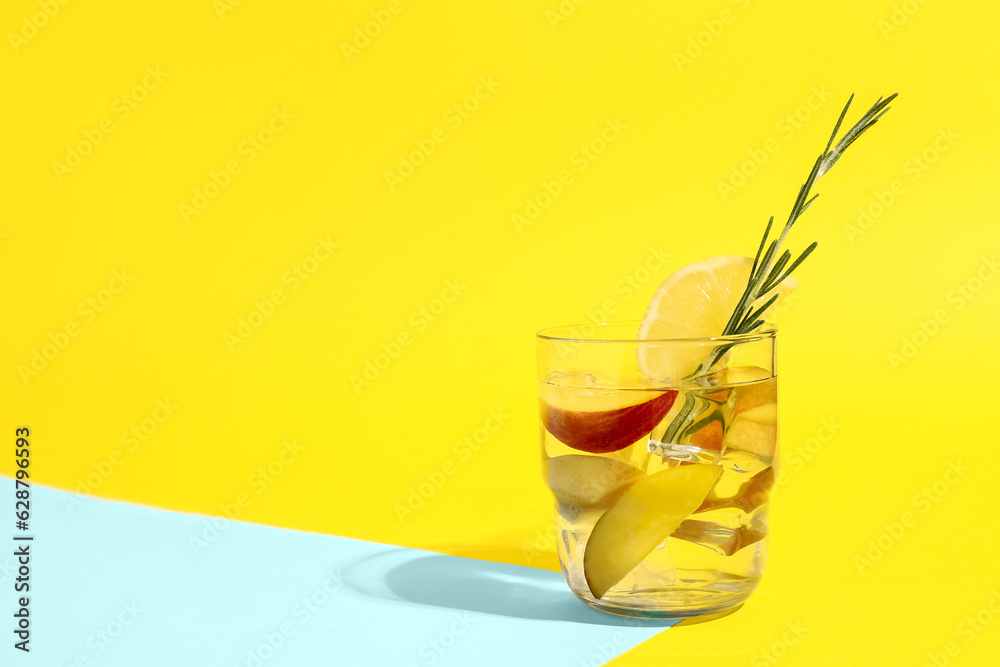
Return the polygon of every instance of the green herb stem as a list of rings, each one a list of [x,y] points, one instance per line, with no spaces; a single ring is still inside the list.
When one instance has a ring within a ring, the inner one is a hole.
[[[855,125],[843,135],[839,141],[834,142],[854,98],[852,94],[837,120],[824,151],[816,160],[806,180],[801,186],[786,222],[777,238],[769,240],[774,220],[773,216],[769,219],[755,257],[746,287],[723,331],[722,336],[752,333],[765,322],[763,316],[779,297],[776,293],[756,308],[754,304],[780,285],[819,245],[813,241],[790,265],[791,253],[787,250],[778,254],[791,228],[815,200],[818,194],[810,196],[815,182],[837,162],[849,146],[878,121],[888,110],[890,104],[897,94],[878,99]],[[686,392],[684,404],[665,432],[663,441],[669,443],[687,436],[686,424],[697,402],[695,392]],[[688,380],[708,373],[736,343],[726,343],[715,348],[693,373],[683,379]]]

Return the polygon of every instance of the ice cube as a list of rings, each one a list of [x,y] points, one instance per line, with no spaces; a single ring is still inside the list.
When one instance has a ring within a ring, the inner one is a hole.
[[[734,400],[730,389],[716,383],[725,381],[725,372],[720,372],[699,379],[703,386],[685,392],[675,400],[674,407],[667,417],[650,435],[648,449],[650,453],[657,454],[674,465],[678,462],[707,463],[718,463],[722,455],[724,436],[731,418]],[[678,415],[685,414],[682,422],[675,427]],[[673,434],[668,442],[667,435],[668,430]]]
[[[773,468],[769,466],[742,481],[736,492],[730,495],[724,495],[718,483],[710,492],[695,513],[727,508],[735,508],[747,513],[768,502],[769,494],[775,479]],[[723,475],[732,474],[724,471]]]
[[[648,443],[648,449],[651,454],[655,454],[674,463],[682,462],[718,464],[723,456],[721,451],[707,449],[691,445],[662,442],[651,437]]]
[[[731,556],[740,550],[763,539],[767,534],[766,529],[758,530],[741,524],[734,529],[714,522],[687,519],[670,536],[703,546],[726,556]]]

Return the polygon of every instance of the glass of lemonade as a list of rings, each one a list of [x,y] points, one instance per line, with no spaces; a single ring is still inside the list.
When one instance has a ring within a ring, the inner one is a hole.
[[[766,559],[768,540],[768,503],[777,464],[777,381],[775,365],[776,330],[769,325],[747,334],[709,338],[663,339],[637,338],[638,321],[558,327],[537,333],[538,386],[543,477],[555,497],[558,553],[567,583],[577,597],[596,609],[625,616],[663,618],[708,615],[738,607],[751,595],[760,580]]]
[[[556,500],[559,557],[568,585],[581,600],[600,611],[635,617],[688,617],[723,613],[745,602],[760,581],[767,554],[769,494],[776,478],[778,449],[775,355],[776,330],[770,323],[783,299],[799,285],[792,273],[818,246],[813,241],[795,258],[783,245],[794,224],[816,200],[811,188],[841,157],[843,152],[886,113],[895,94],[877,100],[849,130],[836,140],[854,96],[845,105],[824,148],[798,192],[786,222],[777,228],[771,215],[754,257],[722,254],[677,268],[657,287],[640,322],[558,327],[537,333],[539,406],[543,475]]]

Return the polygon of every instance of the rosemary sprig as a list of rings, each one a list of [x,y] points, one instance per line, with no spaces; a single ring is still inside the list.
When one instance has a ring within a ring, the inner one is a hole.
[[[751,333],[764,323],[762,316],[777,298],[777,293],[757,308],[755,303],[783,282],[817,247],[817,242],[813,242],[790,264],[791,253],[787,250],[778,254],[785,239],[794,224],[806,211],[819,194],[810,196],[814,183],[837,162],[849,146],[878,121],[888,110],[897,93],[885,98],[880,97],[855,125],[834,145],[835,140],[854,97],[853,93],[838,118],[824,151],[816,160],[808,177],[800,188],[787,220],[780,234],[769,242],[774,216],[769,220],[757,251],[746,287],[721,336],[737,335]],[[683,406],[664,434],[663,442],[673,443],[698,401],[688,392]],[[716,347],[687,379],[697,377],[711,370],[735,343],[728,343]]]
[[[896,93],[884,99],[880,98],[848,132],[834,146],[834,142],[854,97],[850,97],[839,117],[825,149],[817,159],[805,183],[801,186],[786,223],[779,236],[768,244],[773,218],[769,221],[757,252],[746,288],[723,332],[722,336],[750,333],[763,323],[755,317],[765,310],[759,308],[753,317],[748,316],[753,303],[776,287],[786,278],[810,255],[817,245],[814,241],[788,266],[792,254],[786,250],[775,260],[775,256],[793,225],[809,207],[819,194],[810,197],[811,190],[817,180],[829,170],[840,158],[848,147],[888,111],[889,105],[896,96]]]

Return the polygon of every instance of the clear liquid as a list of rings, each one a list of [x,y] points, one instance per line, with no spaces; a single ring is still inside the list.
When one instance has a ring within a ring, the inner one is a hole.
[[[670,411],[649,435],[618,451],[596,454],[569,447],[542,428],[543,469],[556,498],[557,542],[561,566],[568,585],[581,600],[598,609],[625,616],[656,617],[695,616],[720,612],[743,603],[758,585],[767,559],[768,503],[775,472],[772,467],[777,442],[777,428],[750,431],[755,439],[738,441],[730,431],[738,414],[758,405],[776,401],[776,377],[758,381],[691,390],[699,397],[689,423],[707,425],[699,433],[669,444],[658,440],[684,404],[685,392],[681,391]],[[720,463],[724,469],[698,509],[599,600],[592,595],[584,571],[584,557],[588,540],[595,524],[637,476],[622,482],[620,471],[647,475],[688,462]],[[592,389],[584,386],[581,391],[595,395],[596,410],[614,409],[615,393],[621,396],[620,406],[629,406],[655,396],[660,389]],[[621,463],[596,463],[586,468],[594,479],[582,479],[579,473],[568,480],[548,471],[552,459],[569,455],[601,457]],[[745,450],[723,446],[728,435]]]

